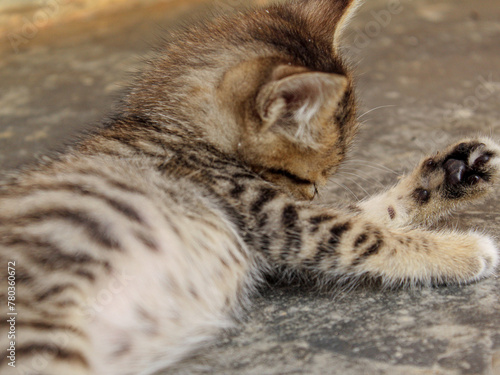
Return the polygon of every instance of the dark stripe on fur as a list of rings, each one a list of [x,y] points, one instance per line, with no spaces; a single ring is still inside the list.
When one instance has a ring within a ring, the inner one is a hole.
[[[85,333],[73,326],[69,325],[39,321],[32,321],[20,320],[16,322],[16,326],[26,328],[32,328],[36,330],[51,331],[61,330],[71,332],[71,334],[75,334],[85,339],[89,338]]]
[[[93,282],[97,279],[96,278],[95,274],[87,270],[79,269],[74,272],[74,274],[81,277],[86,279],[91,282]]]
[[[125,203],[109,197],[96,191],[93,191],[81,186],[76,185],[71,183],[63,183],[61,184],[57,184],[42,186],[36,186],[30,187],[30,190],[41,191],[66,191],[84,196],[90,197],[104,201],[108,205],[128,218],[132,220],[141,224],[145,224],[143,220],[135,208]]]
[[[267,187],[263,187],[265,188],[262,188],[256,201],[251,205],[250,212],[254,215],[260,213],[263,209],[265,205],[271,201],[277,196],[277,192],[275,189]]]
[[[269,252],[271,245],[271,240],[269,236],[263,228],[267,226],[269,219],[269,217],[267,213],[263,212],[258,216],[257,222],[256,233],[260,233],[260,250],[265,254],[269,254]]]
[[[364,261],[368,258],[377,254],[378,254],[384,242],[380,234],[379,233],[375,235],[376,241],[365,250],[353,261],[352,266],[354,267],[358,265]]]
[[[81,252],[69,253],[65,252],[53,243],[35,238],[10,238],[4,241],[4,244],[11,247],[21,246],[32,251],[31,256],[36,262],[37,265],[47,268],[52,271],[60,271],[69,272],[74,275],[84,278],[92,282],[96,279],[95,274],[82,268],[86,265],[95,266],[103,266],[108,272],[110,267],[108,263],[96,259],[90,255]]]
[[[239,266],[241,266],[241,262],[230,249],[228,249],[228,253],[233,261],[233,262]],[[244,254],[243,250],[241,250],[240,253],[243,254]]]
[[[383,243],[383,240],[380,238],[378,238],[376,242],[376,243],[371,246],[363,253],[362,257],[365,258],[378,254],[379,251]]]
[[[283,211],[282,219],[285,229],[293,229],[297,227],[297,223],[299,219],[299,216],[296,208],[295,205],[291,204],[285,207]]]
[[[135,232],[137,233],[134,233],[136,238],[141,242],[148,248],[154,252],[159,252],[160,250],[158,244],[153,241],[155,240],[153,240],[145,235],[145,234],[139,232]]]
[[[234,178],[240,180],[238,179],[243,179],[254,180],[258,178],[257,176],[249,173],[235,173],[233,176]]]
[[[333,255],[334,255],[336,251],[335,248],[332,248],[328,246],[324,243],[320,243],[322,244],[319,244],[315,255],[313,263],[311,264],[314,270],[316,268],[318,264],[322,263],[323,260],[328,258],[329,259],[333,259]]]
[[[136,144],[136,139],[126,134],[122,134],[114,133],[109,135],[108,134],[108,138],[120,142],[134,151],[139,154],[143,154],[152,158],[163,158],[166,156],[163,154],[152,153],[142,148]]]
[[[230,192],[231,197],[235,199],[239,199],[244,192],[246,191],[246,187],[244,185],[237,183],[236,183],[234,187]]]
[[[225,213],[230,222],[234,224],[245,242],[250,246],[252,246],[254,242],[254,238],[248,226],[244,216],[229,202],[225,198],[220,195],[212,188],[210,186],[204,185],[203,187],[212,198],[217,202],[217,206]]]
[[[61,284],[52,287],[39,294],[35,297],[36,301],[41,302],[45,300],[58,294],[62,293],[68,289],[79,289],[73,284]]]
[[[81,169],[77,171],[77,172],[84,176],[95,176],[100,178],[104,182],[112,187],[123,191],[124,192],[143,195],[146,195],[144,191],[140,190],[123,182],[114,180],[108,175],[99,170],[89,169]]]
[[[116,250],[121,250],[119,242],[108,234],[106,226],[88,215],[89,214],[82,211],[74,211],[64,208],[59,209],[43,210],[30,214],[24,216],[20,219],[22,223],[29,222],[35,222],[37,221],[42,222],[50,220],[64,220],[83,227],[87,230],[89,237],[101,245],[109,249]]]
[[[328,242],[329,245],[335,248],[340,242],[342,237],[345,232],[350,230],[351,228],[351,224],[347,222],[343,224],[337,225],[331,228],[330,232],[331,236]]]
[[[34,280],[33,276],[29,275],[28,272],[28,271],[20,269],[16,269],[16,283],[19,284],[23,283],[24,284],[29,284],[33,282]]]
[[[247,229],[246,222],[243,215],[228,202],[224,200],[220,199],[219,202],[219,206],[226,214],[231,222],[236,225],[237,228],[240,232],[247,233]]]
[[[336,217],[331,215],[326,214],[322,214],[322,215],[315,216],[310,218],[309,221],[312,225],[319,225],[325,222],[333,220]]]
[[[368,240],[368,235],[366,233],[362,233],[364,234],[359,235],[355,242],[354,247],[355,248],[357,248]]]
[[[290,253],[296,253],[300,252],[302,245],[302,236],[301,238],[302,227],[298,224],[299,219],[299,215],[296,207],[292,204],[285,206],[283,211],[282,218],[282,222],[284,227],[285,233],[285,243],[282,250],[281,255],[281,259],[286,260]]]
[[[66,349],[61,348],[53,344],[49,343],[31,343],[17,348],[16,354],[21,357],[24,357],[29,355],[34,356],[39,354],[43,354],[51,356],[59,360],[71,363],[73,365],[78,365],[86,369],[91,369],[88,361],[83,354],[77,351]]]
[[[336,217],[331,215],[326,214],[322,214],[322,215],[315,216],[310,218],[309,221],[311,225],[312,223],[311,233],[316,233],[319,229],[321,225],[322,224],[332,220]]]
[[[125,203],[95,192],[89,191],[83,188],[78,187],[76,190],[81,194],[86,196],[90,196],[99,199],[103,201],[114,209],[121,213],[130,219],[144,225],[145,223],[140,215],[135,208]]]
[[[96,264],[100,262],[88,254],[79,253],[69,254],[64,252],[58,247],[52,243],[35,238],[10,238],[3,242],[8,246],[23,246],[28,247],[32,250],[37,249],[44,249],[48,251],[48,254],[44,254],[37,250],[32,252],[32,255],[38,255],[40,260],[60,263],[63,266],[68,266],[74,264]]]
[[[352,224],[348,223],[344,223],[342,224],[336,225],[330,229],[330,236],[327,242],[319,244],[314,260],[318,264],[327,259],[332,260],[336,254],[337,247],[341,240],[341,238],[346,231],[350,230]],[[331,268],[335,268],[335,263]]]

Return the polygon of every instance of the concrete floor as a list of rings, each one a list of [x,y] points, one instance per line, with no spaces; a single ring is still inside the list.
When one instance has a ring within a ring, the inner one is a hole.
[[[388,291],[366,286],[350,291],[316,292],[306,285],[272,285],[255,298],[247,319],[198,356],[163,374],[342,374],[477,374],[500,375],[500,279],[493,278],[470,286]],[[361,113],[384,106],[365,115],[365,127],[359,138],[358,147],[322,199],[327,202],[350,201],[361,198],[393,182],[424,153],[445,145],[459,137],[479,133],[500,136],[499,104],[500,98],[500,1],[435,0],[405,1],[370,0],[361,9],[346,39],[346,50],[358,72],[358,95],[362,102]],[[202,13],[201,8],[184,4],[180,10],[167,4],[139,8],[119,14],[41,30],[16,53],[7,42],[0,46],[0,169],[6,172],[56,148],[74,134],[98,121],[111,107],[128,75],[140,64],[140,56],[145,54],[162,27],[171,27],[181,19]],[[477,228],[500,237],[499,196],[455,216],[450,225]],[[225,8],[236,2],[220,0],[214,5]],[[395,8],[388,4],[401,4]]]

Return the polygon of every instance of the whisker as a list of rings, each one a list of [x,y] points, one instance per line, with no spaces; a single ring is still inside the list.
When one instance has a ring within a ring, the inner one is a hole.
[[[380,106],[372,109],[366,112],[357,118],[358,121],[363,117],[369,114],[370,113],[380,109],[392,107],[396,107],[396,105],[386,105],[384,106]]]
[[[399,176],[401,174],[396,173],[396,172],[385,169],[380,167],[364,164],[362,164],[362,166],[374,169],[385,173],[389,172],[390,173],[395,174]]]
[[[328,180],[331,182],[335,184],[344,189],[352,194],[354,198],[358,201],[360,200],[354,192],[346,186],[342,184],[339,182],[332,180]]]
[[[377,179],[371,176],[367,175],[370,178],[365,178],[354,173],[349,172],[345,171],[341,171],[337,173],[344,173],[349,175],[354,176],[363,180],[367,182],[367,183],[371,183],[370,179],[371,180],[372,180],[379,184],[379,185],[384,188],[387,186],[385,185]],[[362,171],[360,171],[356,170],[356,172],[362,173]],[[348,169],[351,170],[355,170],[353,169]]]
[[[363,165],[380,170],[390,172],[399,176],[401,174],[381,164],[364,160],[349,160],[345,162],[347,163],[345,164],[353,163],[357,163]]]
[[[346,168],[346,173],[349,173],[349,171],[353,174],[358,176],[358,177],[363,179],[367,181],[369,180],[375,182],[383,187],[387,187],[387,183],[382,180],[381,178],[377,178],[372,174],[368,171],[362,170],[363,169],[351,168]],[[369,167],[373,168],[375,167],[367,166]],[[377,176],[381,175],[377,173]]]
[[[352,182],[356,185],[368,196],[371,194],[366,190],[358,183],[353,179],[348,177],[343,177],[346,179]]]

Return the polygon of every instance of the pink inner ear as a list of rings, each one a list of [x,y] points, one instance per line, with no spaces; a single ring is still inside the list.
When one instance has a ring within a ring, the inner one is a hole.
[[[315,72],[300,72],[272,82],[264,87],[258,97],[258,106],[264,125],[263,130],[267,130],[284,135],[296,143],[315,147],[323,130],[323,124],[318,120],[318,116],[328,113],[331,117],[335,111],[339,102],[344,95],[348,82],[346,77],[334,74]]]
[[[311,121],[325,106],[332,104],[332,100],[336,100],[342,97],[346,87],[347,82],[346,78],[338,75],[313,72],[293,75],[280,80],[275,88],[275,95],[271,96],[277,100],[282,99],[280,104],[282,107],[281,116],[291,116],[299,123]],[[282,103],[285,103],[284,107]]]
[[[305,87],[298,87],[294,89],[290,89],[290,91],[283,92],[281,96],[284,100],[286,104],[287,109],[292,112],[308,104],[312,101],[314,101],[314,97],[316,96],[313,92],[314,88],[303,86]]]
[[[324,101],[322,90],[322,83],[318,80],[305,74],[301,74],[296,77],[291,78],[287,85],[285,85],[281,94],[287,104],[287,109],[288,115],[292,117],[299,127],[302,124],[308,123],[313,120],[313,119],[321,108]]]

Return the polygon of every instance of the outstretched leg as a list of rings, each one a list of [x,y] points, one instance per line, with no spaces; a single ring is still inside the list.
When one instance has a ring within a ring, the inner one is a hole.
[[[291,203],[285,200],[271,204],[257,219],[264,223],[280,223],[282,231],[277,233],[275,224],[269,227],[272,231],[265,240],[264,249],[272,264],[281,264],[298,270],[306,269],[324,276],[336,278],[351,278],[368,277],[380,279],[387,285],[398,285],[402,283],[440,284],[445,283],[467,283],[491,275],[498,263],[498,251],[493,241],[488,237],[473,231],[468,232],[434,231],[424,229],[424,225],[432,222],[457,207],[484,196],[493,190],[493,185],[498,179],[500,168],[500,147],[488,139],[463,141],[430,158],[425,159],[409,176],[405,177],[393,188],[360,204],[356,212],[339,210],[303,203]]]

